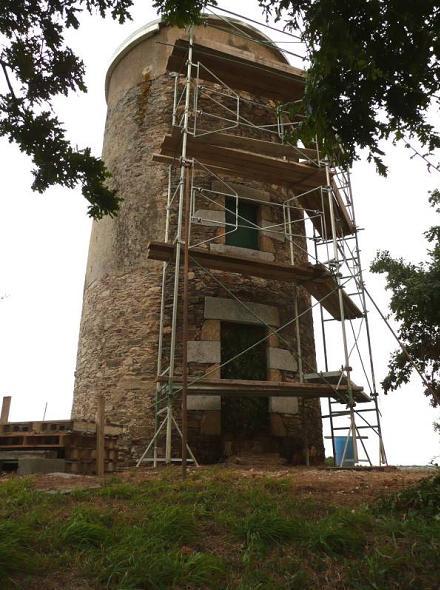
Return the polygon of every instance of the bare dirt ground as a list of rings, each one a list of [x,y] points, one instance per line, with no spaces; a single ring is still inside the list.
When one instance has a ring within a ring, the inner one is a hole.
[[[27,476],[23,476],[30,479],[33,483],[35,489],[42,491],[67,492],[75,490],[97,488],[101,487],[104,482],[99,478],[91,476],[67,474],[65,473],[52,473],[50,474],[39,474]],[[19,476],[14,473],[0,474],[0,484],[13,478],[20,478],[21,476]]]
[[[191,468],[188,472],[188,478],[199,477],[205,471],[208,478],[226,476],[239,479],[250,479],[266,477],[288,480],[295,494],[307,497],[316,497],[337,504],[348,504],[352,505],[370,502],[379,496],[406,488],[429,476],[434,474],[435,470],[429,468],[393,467],[369,469],[347,469],[288,467],[280,468],[245,465],[247,466],[230,465],[226,466]],[[148,469],[132,469],[107,477],[103,480],[98,477],[62,474],[31,475],[36,490],[68,493],[74,490],[98,488],[114,477],[124,481],[135,483],[146,483],[150,480],[174,473],[177,479],[181,477],[180,467],[175,466],[170,468]],[[0,482],[10,478],[18,476],[10,475],[0,478]]]

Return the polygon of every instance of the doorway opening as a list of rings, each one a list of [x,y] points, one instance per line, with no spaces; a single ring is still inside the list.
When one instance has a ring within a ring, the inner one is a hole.
[[[267,359],[265,338],[267,334],[266,328],[259,326],[251,326],[243,324],[222,322],[221,327],[221,363],[230,362],[221,368],[221,378],[225,379],[248,380],[267,380]],[[267,397],[247,396],[241,398],[238,391],[237,394],[222,398],[222,432],[225,439],[237,441],[247,441],[269,434],[270,429],[269,408],[269,401]],[[235,356],[258,342],[258,344],[237,358]]]

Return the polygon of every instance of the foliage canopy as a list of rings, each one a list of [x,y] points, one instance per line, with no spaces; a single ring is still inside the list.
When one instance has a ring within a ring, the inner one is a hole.
[[[306,48],[309,63],[303,109],[306,116],[299,132],[304,141],[319,136],[326,153],[341,160],[340,144],[343,148],[343,158],[348,164],[358,157],[359,148],[365,148],[381,174],[386,172],[380,141],[389,138],[397,140],[404,136],[417,138],[428,151],[440,146],[440,137],[428,120],[428,109],[439,93],[440,81],[440,7],[436,0],[413,2],[393,0],[256,0],[264,13],[284,22],[287,28],[300,34]],[[8,0],[0,0],[0,29],[4,42],[0,54],[0,66],[5,82],[0,95],[0,134],[17,143],[22,151],[31,156],[35,166],[33,188],[40,192],[57,183],[70,188],[80,182],[83,194],[90,204],[89,214],[96,218],[118,211],[119,198],[105,186],[108,174],[101,160],[92,156],[90,149],[76,150],[69,143],[61,122],[53,112],[52,101],[58,94],[67,95],[69,91],[85,91],[83,63],[64,42],[65,29],[79,29],[79,18],[83,12],[111,17],[122,23],[128,19],[133,0],[29,0],[25,3]],[[180,26],[200,22],[202,13],[208,4],[216,5],[215,0],[153,0],[153,5],[164,18]]]
[[[305,118],[298,134],[306,141],[318,136],[323,145],[323,151],[336,160],[350,164],[356,159],[360,148],[367,149],[369,160],[373,160],[381,174],[387,173],[380,142],[386,139],[398,140],[404,137],[414,137],[429,151],[440,146],[440,136],[428,120],[428,110],[440,89],[440,6],[437,0],[414,2],[397,0],[270,0],[257,0],[265,14],[285,23],[286,28],[299,34],[306,47],[308,65],[303,106]],[[209,4],[217,4],[208,0],[156,0],[155,6],[165,19],[180,25],[198,21],[202,10]],[[344,154],[341,158],[340,144]]]
[[[428,259],[426,263],[416,264],[406,262],[401,259],[394,259],[388,251],[379,252],[370,269],[376,273],[387,273],[387,288],[392,292],[390,304],[390,308],[399,324],[399,338],[411,356],[415,359],[429,386],[425,391],[426,396],[430,396],[433,406],[440,405],[440,225],[429,228],[425,235],[432,248],[428,250]],[[406,354],[401,349],[393,353],[389,363],[389,372],[382,384],[385,392],[397,389],[400,385],[409,381],[413,367]],[[440,214],[440,191],[433,191],[429,200],[436,213]]]
[[[90,148],[79,150],[73,148],[58,117],[53,112],[53,99],[59,95],[67,96],[70,91],[86,91],[84,80],[84,64],[65,43],[64,35],[67,28],[79,29],[79,18],[84,11],[104,17],[109,14],[121,23],[130,18],[128,12],[133,0],[49,0],[28,0],[22,3],[11,0],[0,0],[0,31],[3,43],[0,52],[0,65],[4,83],[0,91],[0,136],[6,136],[10,142],[16,142],[20,150],[31,157],[34,165],[32,188],[41,193],[56,183],[71,189],[79,183],[82,187],[82,193],[89,203],[89,215],[97,219],[106,214],[113,214],[118,210],[119,198],[105,184],[109,175],[102,161],[91,154]]]

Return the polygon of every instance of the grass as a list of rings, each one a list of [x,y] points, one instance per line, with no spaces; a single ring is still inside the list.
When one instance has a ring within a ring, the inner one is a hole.
[[[321,501],[319,497],[303,498],[293,493],[289,477],[242,478],[231,472],[212,469],[194,473],[184,483],[167,469],[157,477],[141,483],[132,483],[114,478],[102,488],[65,494],[49,494],[36,491],[28,478],[15,478],[0,484],[0,589],[51,587],[72,590],[79,579],[85,588],[123,590],[211,589],[216,590],[394,590],[430,590],[438,587],[437,563],[440,547],[440,476],[370,505],[353,509]],[[61,577],[73,580],[49,586],[50,581]]]

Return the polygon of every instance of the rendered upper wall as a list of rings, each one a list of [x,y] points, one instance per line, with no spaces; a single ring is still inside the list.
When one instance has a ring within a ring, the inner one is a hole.
[[[107,72],[106,81],[106,97],[109,108],[115,104],[121,96],[130,88],[140,83],[145,79],[145,75],[153,79],[165,73],[167,60],[177,39],[188,39],[188,30],[171,27],[157,20],[146,25],[131,35],[118,49]],[[259,31],[246,23],[232,19],[225,20],[215,17],[208,17],[207,24],[194,27],[193,32],[194,43],[215,42],[250,53],[257,57],[284,64],[288,63],[283,53],[274,46],[264,46],[253,38],[268,44],[271,40]]]

